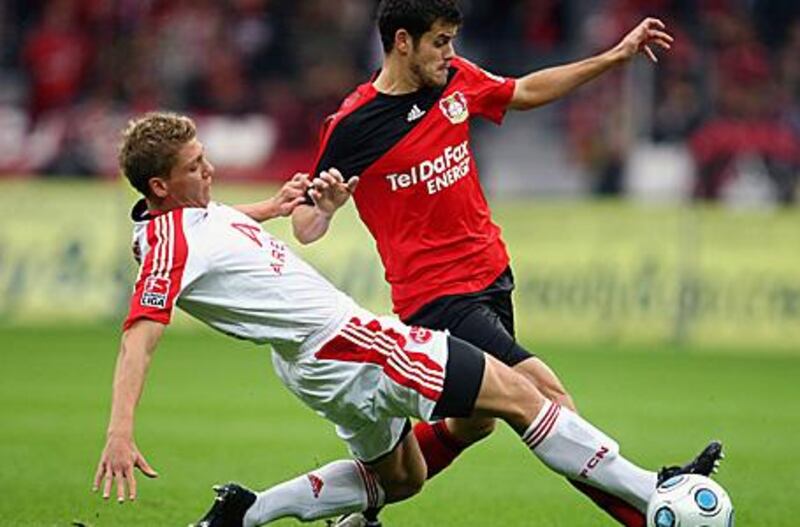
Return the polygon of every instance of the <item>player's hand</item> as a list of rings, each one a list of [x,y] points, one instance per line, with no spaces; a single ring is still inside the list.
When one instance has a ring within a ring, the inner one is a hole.
[[[154,478],[158,476],[157,472],[153,469],[139,452],[132,439],[110,436],[102,453],[93,484],[93,491],[97,492],[102,484],[102,496],[105,500],[110,497],[115,483],[117,500],[121,503],[126,500],[126,489],[128,499],[136,500],[137,490],[134,468],[138,468],[142,473],[149,477]]]
[[[286,182],[272,199],[274,210],[276,216],[289,216],[296,207],[305,201],[305,194],[311,183],[308,174],[302,173],[296,173],[290,180]]]
[[[309,194],[317,207],[325,214],[330,216],[339,208],[346,203],[357,187],[359,179],[358,177],[352,177],[346,183],[339,170],[333,168],[321,172],[319,177],[312,180]]]
[[[657,45],[666,50],[669,50],[674,39],[670,34],[666,32],[666,26],[661,20],[654,18],[646,18],[635,28],[623,38],[617,46],[615,51],[619,53],[624,60],[628,60],[641,51],[654,63],[659,61],[653,50],[653,45]]]

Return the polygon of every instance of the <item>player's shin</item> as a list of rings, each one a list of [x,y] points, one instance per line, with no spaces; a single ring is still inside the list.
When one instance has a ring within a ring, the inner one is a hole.
[[[573,412],[547,400],[539,413],[522,436],[523,440],[533,452],[539,458],[549,467],[573,480],[595,486],[619,497],[630,503],[642,511],[646,510],[648,501],[656,486],[656,473],[639,468],[620,455],[618,443]]]
[[[376,475],[366,466],[358,461],[343,460],[331,463],[319,469],[278,485],[259,493],[255,502],[245,515],[244,527],[253,527],[265,524],[280,518],[293,517],[303,521],[309,521],[362,510],[371,507],[379,507],[384,503],[385,495]]]

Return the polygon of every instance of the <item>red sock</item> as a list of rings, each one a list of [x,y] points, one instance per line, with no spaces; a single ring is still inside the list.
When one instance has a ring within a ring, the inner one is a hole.
[[[588,497],[599,507],[605,511],[613,518],[626,527],[646,527],[646,519],[644,514],[630,504],[619,498],[602,490],[584,483],[567,479],[573,486]]]
[[[413,432],[418,442],[427,465],[427,479],[431,478],[450,465],[455,458],[468,446],[452,434],[447,428],[444,420],[431,424],[424,422],[419,422],[413,427]]]

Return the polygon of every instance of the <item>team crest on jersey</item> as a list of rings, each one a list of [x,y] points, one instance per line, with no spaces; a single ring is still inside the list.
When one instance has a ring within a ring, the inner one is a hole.
[[[465,96],[461,92],[457,91],[446,98],[440,100],[439,105],[442,112],[452,124],[460,124],[467,120],[469,116],[469,112]]]
[[[409,335],[414,342],[418,344],[424,344],[430,341],[433,335],[432,331],[426,328],[414,326],[410,328]]]
[[[145,281],[143,293],[140,300],[140,304],[145,307],[165,308],[167,303],[168,294],[170,289],[170,279],[168,278],[153,276],[148,276]]]

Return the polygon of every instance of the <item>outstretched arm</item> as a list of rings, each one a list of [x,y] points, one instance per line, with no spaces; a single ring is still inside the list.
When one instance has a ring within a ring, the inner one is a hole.
[[[345,204],[356,188],[359,181],[359,177],[351,177],[346,183],[340,171],[332,167],[330,170],[321,172],[320,176],[314,179],[308,193],[314,202],[313,206],[304,204],[295,208],[292,214],[293,231],[296,238],[300,243],[305,244],[311,243],[319,239],[327,232],[334,213]]]
[[[141,395],[150,361],[164,330],[164,324],[144,319],[138,321],[123,334],[114,377],[112,405],[107,434],[107,441],[98,466],[92,489],[96,491],[103,485],[103,498],[109,498],[115,483],[117,488],[117,499],[121,502],[125,501],[126,491],[130,500],[135,500],[137,491],[134,468],[138,467],[147,477],[157,477],[156,471],[152,469],[136,446],[134,440],[134,418],[135,410]]]
[[[254,203],[237,205],[233,207],[258,222],[262,222],[279,217],[289,216],[297,206],[303,202],[305,198],[305,192],[310,184],[308,175],[303,173],[297,173],[290,180],[286,182],[274,196],[265,200]]]
[[[669,50],[674,38],[665,31],[665,24],[660,20],[648,17],[629,33],[615,46],[602,54],[580,61],[535,72],[517,80],[514,93],[509,108],[517,110],[526,110],[546,104],[560,98],[580,86],[618,65],[626,62],[638,53],[643,51],[653,63],[659,61],[651,48],[654,44]]]

